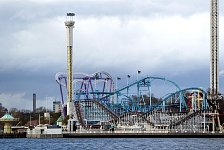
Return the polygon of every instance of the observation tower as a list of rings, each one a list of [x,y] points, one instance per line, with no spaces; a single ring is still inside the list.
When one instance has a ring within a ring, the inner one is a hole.
[[[73,98],[73,79],[72,62],[72,58],[73,40],[73,30],[75,22],[73,21],[73,17],[76,15],[73,13],[67,13],[67,15],[65,23],[67,35],[67,115],[69,115],[69,118],[72,118],[73,113],[74,109]]]
[[[219,66],[219,34],[218,36],[219,30],[219,9],[218,11],[219,5],[218,0],[211,0],[211,6],[210,21],[211,27],[210,25],[211,31],[210,30],[211,38],[210,36],[211,40],[210,38],[211,44],[210,42],[211,49],[210,56],[211,54],[210,63],[210,94],[212,100],[219,92],[219,74],[218,76],[219,69],[218,64]]]

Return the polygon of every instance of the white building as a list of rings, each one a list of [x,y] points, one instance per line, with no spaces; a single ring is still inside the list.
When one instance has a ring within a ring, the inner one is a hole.
[[[61,112],[61,102],[59,101],[54,101],[53,104],[53,112],[57,113]]]
[[[63,137],[62,132],[62,128],[60,127],[49,125],[40,125],[36,126],[36,127],[32,129],[28,129],[27,132],[27,138],[50,138],[59,137]]]

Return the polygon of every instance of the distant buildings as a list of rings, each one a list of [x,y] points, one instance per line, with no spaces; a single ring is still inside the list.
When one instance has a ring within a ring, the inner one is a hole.
[[[61,102],[59,101],[54,101],[53,104],[53,112],[57,113],[61,112]]]

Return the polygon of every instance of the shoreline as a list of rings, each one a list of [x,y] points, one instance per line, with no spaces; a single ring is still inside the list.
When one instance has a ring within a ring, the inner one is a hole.
[[[224,133],[65,133],[58,135],[60,134],[38,134],[28,135],[25,133],[12,133],[8,134],[0,134],[0,139],[7,138],[224,138]]]
[[[25,131],[24,133],[1,133],[0,135],[0,139],[9,138],[27,138],[26,135]]]
[[[65,133],[64,135],[63,133],[63,138],[224,138],[224,133]]]

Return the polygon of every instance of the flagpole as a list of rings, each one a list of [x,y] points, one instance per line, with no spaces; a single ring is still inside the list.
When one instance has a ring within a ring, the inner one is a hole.
[[[129,86],[129,81],[130,75],[127,75],[127,98],[129,94],[129,89],[128,84]]]
[[[118,89],[118,80],[122,80],[120,79],[122,78],[118,77],[116,79],[116,92]],[[117,105],[118,103],[118,93],[116,93],[117,95]]]
[[[140,91],[139,80],[138,82],[139,78],[139,74],[142,72],[139,70],[137,72],[137,102],[139,102],[139,89]]]

